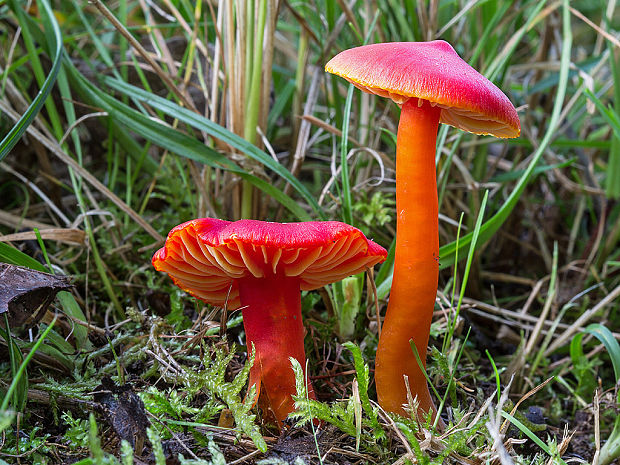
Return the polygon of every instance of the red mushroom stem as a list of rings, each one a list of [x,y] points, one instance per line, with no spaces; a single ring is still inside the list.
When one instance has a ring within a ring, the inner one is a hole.
[[[395,260],[393,278],[388,307],[376,356],[376,369],[375,376],[379,404],[388,411],[404,414],[403,405],[407,403],[407,393],[403,375],[408,376],[411,394],[419,400],[419,413],[436,412],[424,374],[420,369],[409,342],[413,340],[424,366],[426,366],[426,352],[437,289],[439,260],[438,211],[435,158],[436,150],[436,137],[441,109],[422,99],[410,98],[402,106],[397,138],[396,173],[396,200],[397,222]]]
[[[257,278],[250,276],[239,279],[238,284],[248,352],[253,344],[255,348],[255,360],[250,372],[249,386],[256,385],[262,406],[272,411],[279,424],[294,410],[294,402],[290,393],[296,392],[295,379],[289,358],[294,357],[305,371],[304,329],[302,322],[300,290],[300,277],[294,276],[274,275],[270,277]],[[307,386],[310,397],[315,397],[309,380]],[[288,371],[282,367],[289,367]]]

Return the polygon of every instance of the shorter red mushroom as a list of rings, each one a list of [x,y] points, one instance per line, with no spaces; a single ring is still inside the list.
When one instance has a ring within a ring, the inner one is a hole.
[[[387,253],[385,249],[369,240],[358,229],[340,222],[273,223],[250,220],[231,222],[215,219],[206,218],[189,221],[176,227],[170,231],[164,247],[155,253],[152,262],[156,270],[166,272],[181,289],[210,304],[242,310],[248,348],[254,345],[256,353],[254,364],[250,372],[250,386],[256,385],[262,406],[270,410],[280,424],[294,408],[295,381],[289,358],[294,357],[305,368],[304,331],[301,316],[300,290],[313,290],[362,271],[386,259]],[[308,384],[308,392],[313,395],[312,387]]]

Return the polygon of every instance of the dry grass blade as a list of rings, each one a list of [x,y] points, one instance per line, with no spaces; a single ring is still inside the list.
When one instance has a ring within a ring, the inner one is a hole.
[[[86,235],[84,231],[75,228],[61,229],[52,228],[48,229],[40,229],[39,233],[42,239],[55,241],[66,244],[84,246],[86,242]],[[18,233],[4,235],[0,236],[0,242],[13,242],[31,240],[38,240],[34,231],[27,231]]]
[[[312,39],[316,44],[321,42],[317,37],[314,32],[307,23],[305,18],[298,13],[295,8],[293,8],[288,0],[283,0],[284,4],[288,9],[294,17],[296,21],[305,31]]]
[[[500,433],[499,422],[494,417],[492,408],[488,407],[489,419],[487,423],[487,428],[490,434],[494,441],[492,447],[496,454],[499,461],[501,465],[514,465],[514,463],[503,444],[503,440],[501,432]]]
[[[290,170],[294,177],[298,175],[306,155],[308,140],[310,136],[310,123],[306,123],[306,117],[312,118],[312,114],[319,94],[319,84],[322,73],[318,67],[314,72],[308,92],[302,118],[304,119],[301,124],[292,163]],[[287,185],[285,191],[286,194],[290,189],[290,185]]]
[[[339,5],[344,13],[346,15],[347,19],[354,29],[358,37],[363,37],[363,35],[359,25],[355,16],[351,8],[346,4],[345,0],[337,0]]]
[[[71,222],[54,203],[50,200],[48,196],[41,191],[37,186],[5,163],[0,162],[0,168],[4,169],[5,171],[9,172],[19,179],[27,185],[35,192],[64,223],[68,226]]]
[[[544,323],[547,322],[547,317],[557,295],[557,286],[555,276],[553,273],[550,280],[550,288],[547,296],[546,297],[544,305],[533,330],[527,342],[521,358],[525,361],[532,352],[539,339]],[[554,270],[557,268],[557,263],[555,263]]]
[[[575,433],[574,431],[569,434],[568,429],[568,425],[565,425],[562,436],[562,439],[558,445],[558,456],[561,457],[565,454],[567,450],[571,440]],[[557,462],[555,457],[550,457],[546,464],[547,465],[555,465]]]
[[[409,443],[403,434],[397,426],[392,418],[377,404],[376,405],[378,413],[385,422],[390,425],[391,429],[396,435],[399,439],[402,444],[405,448],[409,457],[415,457],[414,453],[409,444]]]
[[[21,216],[15,215],[5,211],[0,210],[0,223],[11,228],[17,229],[26,228],[34,229],[35,228],[42,230],[47,229],[52,229],[56,226],[45,223],[24,218]]]
[[[302,120],[309,122],[313,125],[325,130],[336,136],[338,138],[342,138],[342,131],[330,124],[304,111],[304,115],[301,116]],[[359,147],[361,146],[361,143],[354,138],[349,134],[348,140],[353,144]]]
[[[513,417],[520,404],[539,391],[556,377],[551,377],[546,380],[523,395],[515,404],[510,413]],[[504,420],[500,430],[503,433],[506,429],[508,425],[508,420]]]
[[[583,21],[595,30],[599,34],[609,41],[613,43],[615,47],[620,47],[620,41],[614,36],[606,31],[602,29],[590,20],[579,11],[572,7],[568,7],[571,13]]]
[[[594,421],[595,451],[593,459],[593,465],[599,465],[599,458],[601,450],[600,431],[600,393],[599,389],[596,389],[594,395],[593,403]]]
[[[156,240],[163,242],[164,238],[147,222],[115,194],[104,185],[92,174],[81,166],[72,158],[54,141],[44,135],[31,124],[26,132],[35,138],[63,162],[115,204],[138,224]],[[4,102],[0,102],[0,109],[12,119],[16,122],[20,116]]]
[[[163,0],[164,3],[169,10],[173,15],[188,36],[191,37],[196,47],[198,48],[205,58],[209,58],[209,53],[206,47],[203,42],[195,37],[195,33],[189,25],[185,20],[179,10],[174,6],[170,0]]]
[[[92,2],[97,8],[112,24],[118,31],[131,45],[149,64],[155,72],[183,104],[185,106],[195,111],[197,111],[187,98],[184,93],[180,91],[172,79],[159,65],[151,56],[148,52],[129,32],[124,26],[110,11],[100,0],[92,0]]]

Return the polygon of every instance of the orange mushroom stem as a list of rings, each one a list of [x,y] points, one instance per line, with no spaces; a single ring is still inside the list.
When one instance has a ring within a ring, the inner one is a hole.
[[[438,210],[435,167],[436,137],[441,109],[424,100],[412,98],[402,105],[397,138],[396,186],[397,236],[393,278],[388,307],[377,351],[375,380],[377,385],[378,399],[381,406],[390,412],[401,412],[403,401],[407,396],[403,375],[408,376],[413,396],[417,396],[421,412],[436,411],[423,373],[411,355],[412,350],[409,341],[413,340],[424,366],[430,328],[437,289],[439,262]]]

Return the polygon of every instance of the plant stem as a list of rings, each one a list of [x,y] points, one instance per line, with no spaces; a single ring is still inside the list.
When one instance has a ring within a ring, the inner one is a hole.
[[[261,84],[261,79],[263,64],[263,37],[265,29],[265,25],[267,9],[267,0],[261,0],[258,11],[258,19],[254,33],[253,42],[254,48],[251,63],[251,69],[246,69],[246,72],[251,72],[250,85],[246,110],[244,126],[244,138],[253,145],[256,141],[256,130],[259,118],[260,108]],[[243,181],[242,189],[241,218],[251,218],[252,214],[253,190],[253,186],[247,181]]]
[[[608,439],[605,443],[601,449],[599,457],[599,465],[607,465],[611,463],[620,456],[620,415],[615,420],[614,427]]]

